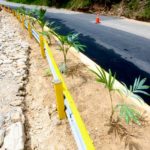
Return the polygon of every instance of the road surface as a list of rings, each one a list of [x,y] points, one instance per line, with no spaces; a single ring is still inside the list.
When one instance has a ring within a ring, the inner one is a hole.
[[[117,79],[124,82],[128,84],[128,85],[133,83],[135,77],[139,76],[148,78],[147,84],[150,84],[150,23],[146,23],[132,20],[123,18],[115,17],[101,16],[101,24],[95,24],[95,14],[86,14],[62,9],[48,8],[46,15],[47,20],[52,21],[56,21],[54,22],[62,28],[58,32],[62,34],[66,34],[70,32],[80,33],[79,39],[81,43],[86,45],[87,47],[84,53],[93,60],[101,66],[107,70],[111,68],[112,72],[117,72]],[[35,6],[25,6],[28,8],[35,8]],[[14,6],[18,6],[20,4],[10,4]],[[7,2],[2,2],[5,3]]]

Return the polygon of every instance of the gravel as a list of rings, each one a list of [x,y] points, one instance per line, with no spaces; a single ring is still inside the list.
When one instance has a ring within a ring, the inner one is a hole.
[[[0,149],[15,150],[23,150],[24,148],[24,140],[25,142],[24,133],[24,123],[25,121],[22,109],[24,105],[23,104],[26,93],[25,88],[27,82],[28,72],[29,45],[28,42],[23,39],[22,38],[20,30],[21,30],[21,27],[17,21],[17,20],[13,19],[12,15],[3,11],[0,11],[0,66]]]

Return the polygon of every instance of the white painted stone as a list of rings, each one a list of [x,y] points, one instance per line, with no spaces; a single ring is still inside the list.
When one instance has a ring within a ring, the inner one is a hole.
[[[4,139],[5,131],[1,129],[0,132],[0,147],[1,147],[4,141]]]
[[[18,122],[13,124],[9,127],[8,127],[5,138],[4,139],[4,143],[2,148],[9,150],[24,150],[24,130],[23,126],[21,122]]]
[[[22,100],[16,100],[14,101],[13,101],[9,104],[12,106],[20,106],[22,104]]]
[[[0,130],[3,125],[4,123],[4,118],[1,114],[0,117]]]
[[[17,111],[12,113],[11,114],[11,122],[15,123],[16,122],[20,122],[18,121],[22,122],[22,115],[18,112]]]

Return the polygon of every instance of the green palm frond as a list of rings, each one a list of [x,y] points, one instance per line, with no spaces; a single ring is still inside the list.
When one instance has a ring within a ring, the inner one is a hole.
[[[146,95],[150,96],[150,94],[149,94],[143,90],[149,89],[149,86],[148,85],[144,85],[146,81],[146,78],[142,79],[141,80],[139,76],[137,79],[136,77],[133,85],[134,86],[130,86],[130,91],[136,94],[140,93]]]
[[[48,34],[48,32],[44,31],[40,32],[39,33],[45,36],[49,35]]]
[[[73,47],[78,51],[85,51],[83,50],[87,47],[84,45],[83,45],[80,43],[78,38],[79,34],[74,34],[76,33],[72,34],[71,33],[67,35],[66,38],[67,42],[66,40],[67,44],[71,47]]]
[[[136,78],[135,79],[135,80],[132,86],[131,84],[129,87],[129,89],[125,83],[123,83],[123,84],[125,88],[125,89],[121,91],[127,95],[125,96],[129,96],[137,99],[141,101],[143,101],[142,97],[137,94],[141,94],[145,95],[150,96],[150,94],[149,93],[144,90],[146,90],[150,88],[150,86],[146,85],[145,86],[146,78],[141,79],[140,77]]]
[[[37,18],[37,22],[38,22],[42,29],[42,31],[44,27],[47,21],[46,21],[44,17],[46,12],[46,9],[40,8],[41,9],[36,9],[30,12],[32,13],[30,15]]]
[[[109,90],[110,91],[114,90],[114,83],[116,78],[116,74],[115,72],[114,76],[109,68],[109,72],[108,77],[106,73],[102,68],[96,67],[97,69],[97,71],[91,70],[97,77],[97,81],[102,83],[105,84],[105,85]]]
[[[74,47],[77,51],[84,51],[84,49],[86,46],[81,44],[78,40],[78,35],[80,34],[68,34],[67,36],[61,35],[58,36],[59,39],[62,45],[66,45],[66,49],[65,49],[67,53],[68,51],[70,48],[70,47]]]
[[[118,104],[115,108],[115,109],[119,109],[120,113],[120,118],[124,118],[126,123],[129,124],[131,122],[133,122],[139,125],[141,125],[140,121],[139,120],[141,116],[141,114],[137,111],[134,109],[132,105],[122,104]]]
[[[60,26],[56,26],[54,21],[50,22],[46,22],[46,24],[50,29],[52,31],[56,31],[60,29],[61,27]]]
[[[35,14],[38,20],[43,21],[46,11],[46,9],[40,8],[41,9],[36,9],[34,10],[34,14]]]
[[[27,14],[26,13],[26,11],[25,7],[22,6],[22,7],[17,8],[17,12],[18,12],[23,15]]]
[[[78,51],[83,51],[85,47],[84,45],[80,44],[80,42],[78,40],[78,35],[80,34],[69,34],[65,36],[66,35],[59,35],[57,33],[53,35],[56,35],[59,40],[59,43],[58,47],[59,45],[59,50],[62,51],[64,58],[64,63],[66,67],[67,65],[67,57],[68,51],[69,51],[71,47],[73,47]]]

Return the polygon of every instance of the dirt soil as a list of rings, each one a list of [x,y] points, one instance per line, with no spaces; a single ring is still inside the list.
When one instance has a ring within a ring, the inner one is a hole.
[[[28,35],[28,31],[27,30],[22,28],[21,23],[19,28],[21,28],[20,33],[21,34],[23,39],[25,39],[29,42],[30,48],[30,56],[29,60],[30,66],[29,71],[28,82],[26,88],[26,97],[24,103],[24,109],[23,107],[25,118],[25,133],[26,137],[25,150],[72,150],[77,149],[76,145],[73,138],[68,122],[66,119],[61,121],[58,119],[58,116],[56,108],[55,95],[53,90],[52,77],[46,77],[46,71],[48,67],[47,61],[43,59],[42,59],[39,46],[34,39],[30,39]],[[19,21],[12,15],[12,19],[13,19],[17,22]]]
[[[68,57],[68,67],[70,68],[68,74],[64,76],[65,80],[72,95],[74,99],[78,109],[84,121],[92,139],[93,139],[96,149],[107,150],[117,150],[124,149],[126,144],[127,149],[131,150],[132,148],[138,150],[149,150],[150,146],[149,140],[150,138],[150,128],[149,124],[150,122],[149,113],[136,106],[134,107],[142,113],[144,113],[142,121],[142,125],[140,126],[134,124],[126,125],[125,121],[120,121],[121,127],[125,127],[130,135],[125,136],[121,141],[120,136],[115,136],[114,132],[111,134],[112,129],[109,125],[109,119],[111,111],[110,97],[108,91],[103,84],[98,83],[95,81],[95,77],[91,71],[83,64],[81,62],[76,56],[69,52]],[[113,91],[113,102],[114,106],[117,104],[125,101],[127,103],[133,105],[133,102],[125,97],[121,96],[117,93]],[[61,52],[59,51],[57,46],[53,46],[52,51],[55,59],[58,65],[63,61],[63,57]],[[114,128],[113,132],[116,129]]]
[[[31,46],[30,62],[30,66],[29,81],[26,90],[27,90],[27,94],[25,102],[25,108],[26,124],[25,129],[26,127],[26,135],[27,139],[26,144],[26,149],[29,150],[65,150],[76,149],[76,144],[75,146],[74,140],[71,133],[69,125],[67,120],[60,121],[58,118],[57,112],[56,108],[55,95],[53,90],[52,77],[45,77],[46,75],[46,71],[48,67],[46,60],[42,59],[40,52],[39,46],[35,41],[35,40],[28,39]],[[25,35],[27,31],[24,30]]]
[[[70,69],[67,75],[64,75],[65,80],[72,95],[74,99],[78,109],[83,119],[91,137],[97,150],[121,150],[125,148],[125,144],[127,149],[146,150],[150,150],[149,138],[150,140],[150,128],[149,124],[150,119],[147,117],[145,122],[144,120],[140,126],[134,124],[126,125],[123,120],[119,123],[125,127],[126,127],[130,134],[126,136],[121,140],[117,135],[115,138],[115,134],[110,131],[110,126],[108,126],[111,109],[110,104],[110,100],[109,96],[108,91],[103,84],[100,84],[95,81],[95,77],[91,71],[84,65],[80,62],[81,61],[70,52],[68,55],[68,66]],[[45,77],[45,69],[49,68],[46,60],[42,59],[40,54],[40,50],[38,45],[35,41],[28,38],[30,45],[31,49],[30,60],[30,64],[29,81],[26,90],[27,90],[27,94],[25,102],[25,108],[24,113],[26,117],[26,150],[51,150],[56,149],[63,150],[72,150],[77,149],[76,145],[72,136],[69,125],[67,120],[59,121],[57,117],[56,105],[52,82],[53,78],[51,77]],[[58,65],[63,61],[63,57],[61,52],[58,49],[57,43],[53,43],[55,44],[51,48],[55,59]],[[114,105],[122,102],[123,97],[118,95],[117,93],[112,93],[113,97],[113,101]],[[28,37],[26,29],[22,31],[22,33],[26,39]],[[130,99],[126,99],[126,102],[132,103]],[[137,109],[144,113],[144,111],[137,107]],[[150,116],[147,111],[145,116]]]

